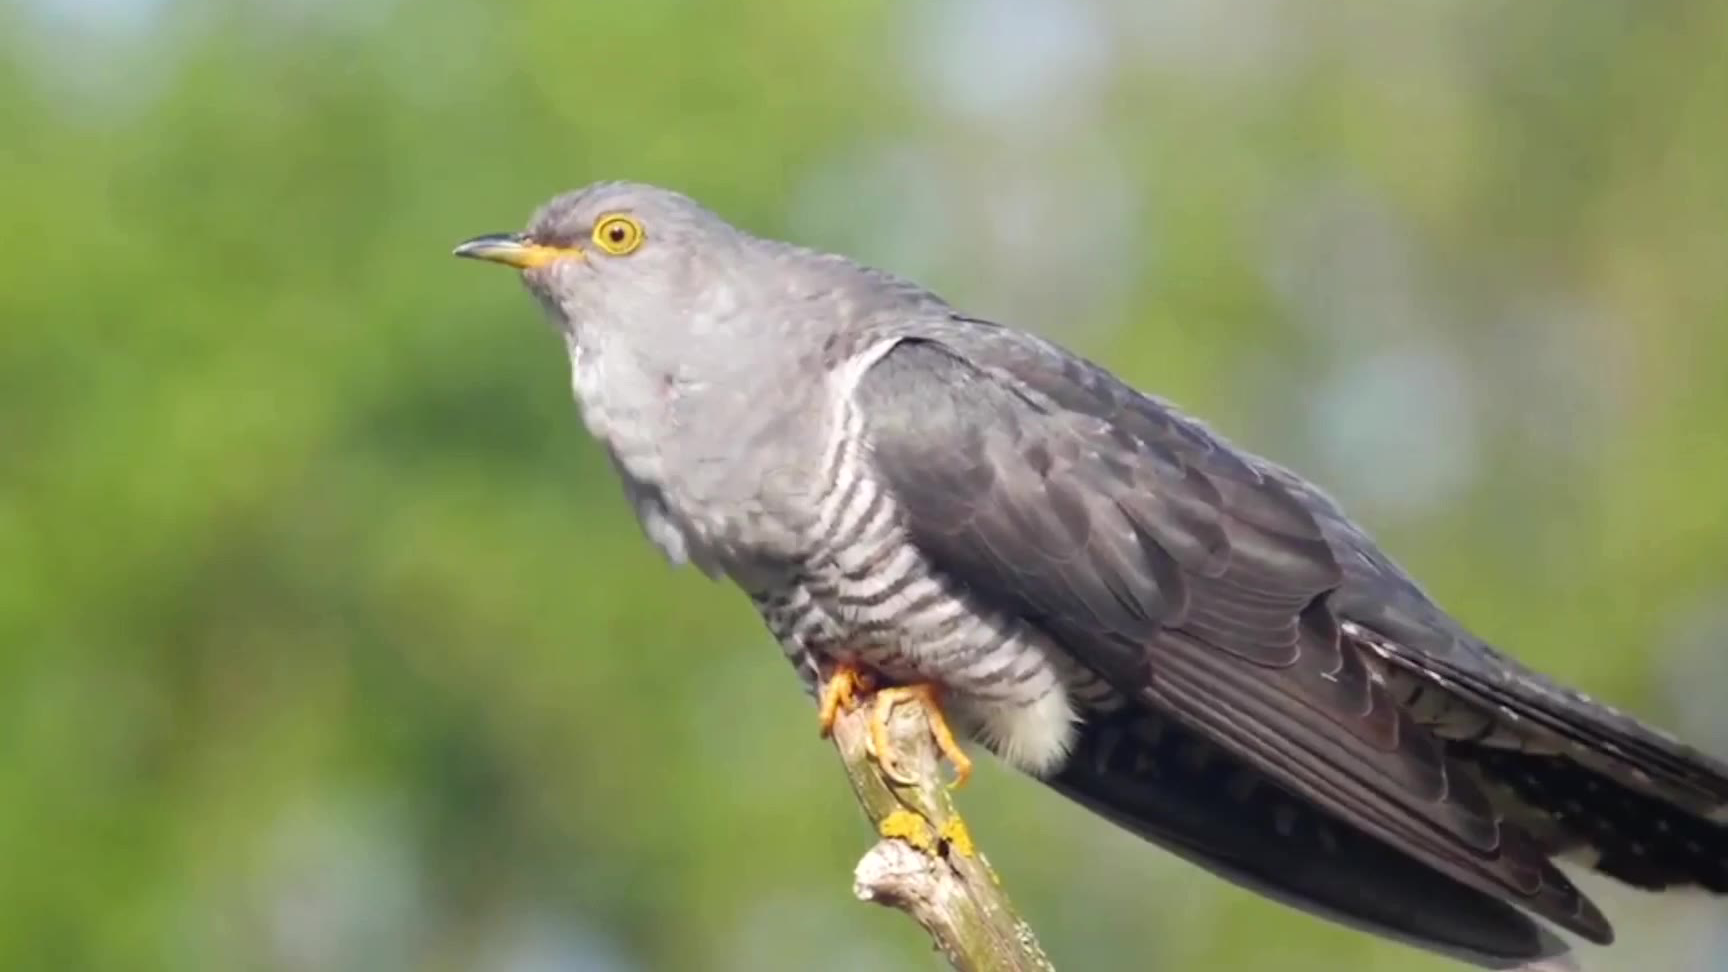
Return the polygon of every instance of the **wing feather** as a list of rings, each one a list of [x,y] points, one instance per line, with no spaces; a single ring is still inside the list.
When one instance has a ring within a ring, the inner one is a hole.
[[[1530,732],[1566,746],[1572,760],[1639,793],[1657,798],[1708,821],[1728,824],[1728,764],[1530,669],[1484,643],[1441,609],[1319,490],[1288,471],[1267,464],[1266,468],[1310,509],[1347,569],[1337,600],[1340,613],[1384,639],[1380,644],[1391,662],[1447,687],[1448,692],[1488,713],[1504,713],[1523,722]]]
[[[1048,344],[1005,331],[956,322],[948,332],[903,341],[867,371],[856,391],[876,467],[896,496],[913,539],[937,567],[976,596],[1049,632],[1055,642],[1141,704],[1177,717],[1313,806],[1468,886],[1500,896],[1598,942],[1612,937],[1607,922],[1518,828],[1500,819],[1473,778],[1429,731],[1411,721],[1371,673],[1359,646],[1341,637],[1330,599],[1346,576],[1321,526],[1298,497],[1201,427]]]

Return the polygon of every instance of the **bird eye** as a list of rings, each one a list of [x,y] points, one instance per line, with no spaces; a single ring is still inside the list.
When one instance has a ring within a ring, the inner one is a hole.
[[[602,218],[596,222],[592,235],[595,245],[607,253],[614,255],[624,255],[632,252],[640,246],[644,238],[644,232],[640,223],[632,217],[620,214],[614,214]]]

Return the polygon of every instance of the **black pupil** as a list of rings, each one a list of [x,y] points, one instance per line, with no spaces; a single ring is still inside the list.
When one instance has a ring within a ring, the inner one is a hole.
[[[609,228],[609,237],[612,242],[617,243],[622,243],[626,236],[626,228],[621,224],[615,224]]]

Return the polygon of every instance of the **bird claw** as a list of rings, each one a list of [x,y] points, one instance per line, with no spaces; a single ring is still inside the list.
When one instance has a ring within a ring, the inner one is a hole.
[[[958,789],[966,783],[972,773],[972,762],[959,745],[947,722],[939,700],[939,688],[933,684],[923,683],[915,685],[887,687],[875,694],[870,726],[870,737],[876,760],[884,775],[893,782],[906,786],[915,785],[917,780],[900,772],[893,759],[888,727],[895,706],[908,702],[922,703],[927,715],[931,733],[939,752],[954,768],[955,778],[949,785],[950,789]]]
[[[821,689],[818,714],[820,733],[823,738],[829,737],[841,712],[855,707],[860,697],[870,691],[874,682],[869,674],[852,664],[843,663],[838,665]]]
[[[875,689],[875,677],[852,663],[840,663],[823,684],[819,696],[818,721],[822,737],[829,738],[841,713],[857,707],[865,696],[874,692],[867,743],[869,753],[887,779],[901,786],[916,786],[917,779],[902,772],[893,757],[888,726],[895,707],[908,701],[922,704],[926,711],[932,736],[940,754],[953,765],[955,776],[949,787],[956,790],[965,784],[972,772],[972,761],[961,748],[947,722],[940,704],[938,686],[929,683]]]

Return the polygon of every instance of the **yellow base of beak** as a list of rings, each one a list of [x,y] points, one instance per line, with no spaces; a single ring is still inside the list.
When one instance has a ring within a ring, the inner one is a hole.
[[[529,241],[520,234],[490,234],[470,239],[453,249],[453,256],[487,261],[523,269],[542,267],[564,258],[586,259],[581,248],[550,246]]]

